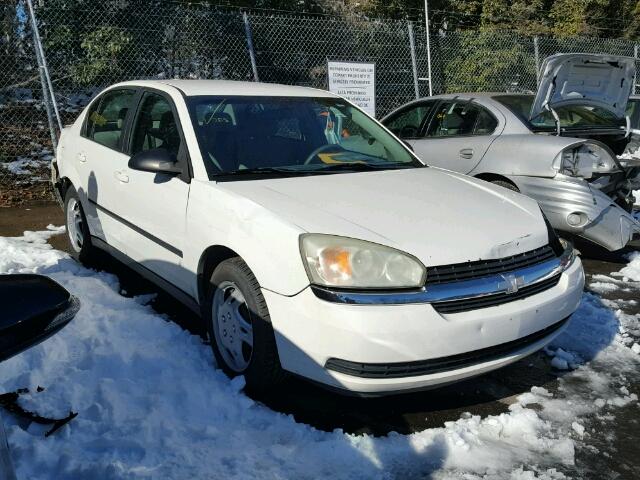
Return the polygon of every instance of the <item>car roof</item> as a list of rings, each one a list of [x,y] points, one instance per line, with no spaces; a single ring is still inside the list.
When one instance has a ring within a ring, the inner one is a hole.
[[[471,98],[491,98],[497,96],[532,96],[534,93],[526,92],[454,92],[456,93],[451,93],[435,95],[431,97],[424,97],[425,99],[434,98],[448,99],[456,97]]]
[[[171,86],[178,89],[186,96],[217,95],[242,96],[275,96],[298,97],[336,97],[338,96],[328,91],[314,88],[267,83],[223,80],[196,80],[169,79],[165,80],[142,80],[123,82],[117,86],[136,86],[162,89],[163,86]]]

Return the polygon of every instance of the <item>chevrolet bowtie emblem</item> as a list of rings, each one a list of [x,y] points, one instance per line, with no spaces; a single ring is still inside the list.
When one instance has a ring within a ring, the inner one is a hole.
[[[513,274],[503,274],[501,275],[505,282],[506,286],[506,292],[509,294],[516,293],[523,284],[524,286],[524,277],[522,276],[519,277]]]

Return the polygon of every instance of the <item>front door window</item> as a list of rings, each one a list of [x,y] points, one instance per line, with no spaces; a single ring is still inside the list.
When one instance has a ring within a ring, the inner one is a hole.
[[[178,126],[175,116],[167,99],[160,95],[153,93],[145,93],[133,130],[132,140],[132,155],[143,151],[160,148],[165,149],[177,157],[181,141],[179,133]]]

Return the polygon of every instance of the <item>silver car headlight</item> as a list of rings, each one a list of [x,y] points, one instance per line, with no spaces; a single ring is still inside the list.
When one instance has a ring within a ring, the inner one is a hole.
[[[420,261],[411,255],[395,249],[374,243],[345,237],[322,234],[303,234],[300,238],[301,255],[311,283],[324,286],[347,288],[374,289],[415,288],[424,286],[426,279],[426,269]]]
[[[564,270],[568,269],[573,263],[576,257],[574,248],[572,244],[563,238],[559,238],[559,241],[563,248],[563,252],[560,257],[560,261],[561,267]]]
[[[617,166],[612,153],[604,144],[593,142],[586,142],[578,146],[565,149],[554,159],[553,168],[560,173],[574,177],[591,178],[594,173],[609,173],[616,170]]]

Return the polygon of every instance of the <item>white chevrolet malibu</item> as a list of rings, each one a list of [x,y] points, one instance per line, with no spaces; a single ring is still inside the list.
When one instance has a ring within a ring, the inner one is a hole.
[[[382,394],[431,387],[487,372],[515,361],[543,347],[562,331],[579,303],[584,283],[583,269],[572,248],[554,235],[535,201],[504,188],[449,171],[426,166],[395,136],[348,101],[325,91],[297,87],[237,82],[168,80],[120,83],[103,91],[62,135],[51,175],[64,206],[71,249],[80,261],[89,262],[99,248],[112,254],[202,315],[218,365],[230,376],[244,375],[249,389],[265,391],[290,372],[334,388],[362,394]]]

